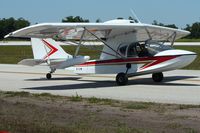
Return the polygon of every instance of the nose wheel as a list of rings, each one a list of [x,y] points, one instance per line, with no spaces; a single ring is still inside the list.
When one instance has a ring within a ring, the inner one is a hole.
[[[163,77],[164,78],[162,71],[161,73],[154,73],[152,74],[152,78],[154,82],[159,82],[163,81]]]
[[[116,80],[117,85],[122,86],[123,85],[127,85],[128,81],[128,77],[127,74],[123,73],[119,73],[118,75],[117,73]]]
[[[128,77],[127,74],[129,69],[131,69],[131,65],[132,64],[128,63],[126,64],[126,68],[127,68],[125,73],[122,72],[117,74],[116,79],[117,86],[118,85],[120,86],[127,85],[128,81]]]

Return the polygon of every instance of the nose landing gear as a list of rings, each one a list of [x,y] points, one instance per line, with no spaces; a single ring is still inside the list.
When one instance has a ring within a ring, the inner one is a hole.
[[[128,82],[128,78],[127,74],[123,73],[119,73],[118,75],[117,73],[116,80],[117,85],[122,86],[122,85],[126,85]]]
[[[131,64],[129,63],[127,63],[126,66],[127,69],[125,73],[121,72],[123,73],[118,73],[116,77],[116,81],[117,85],[122,86],[123,85],[127,85],[128,81],[128,77],[127,74],[129,69],[131,69]]]

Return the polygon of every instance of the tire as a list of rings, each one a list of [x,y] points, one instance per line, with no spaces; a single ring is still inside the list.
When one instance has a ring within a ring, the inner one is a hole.
[[[123,85],[127,85],[128,81],[128,78],[126,74],[124,73],[119,73],[118,75],[117,73],[116,80],[117,85],[122,86]]]
[[[152,78],[154,82],[162,82],[164,77],[162,72],[160,73],[154,73],[152,74]]]
[[[53,76],[49,73],[47,73],[46,76],[47,79],[51,79],[52,77]]]

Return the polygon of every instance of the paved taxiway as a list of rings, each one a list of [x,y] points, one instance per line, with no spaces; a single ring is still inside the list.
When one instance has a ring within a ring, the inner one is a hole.
[[[165,79],[163,83],[154,83],[151,78],[151,75],[136,77],[132,78],[127,86],[116,86],[115,79],[115,75],[102,75],[80,76],[76,75],[71,72],[64,70],[59,70],[53,75],[54,79],[50,80],[45,80],[45,75],[48,71],[48,67],[29,67],[14,65],[5,65],[1,64],[0,67],[0,90],[9,91],[27,91],[35,93],[41,93],[45,92],[54,94],[59,95],[70,96],[78,94],[84,97],[91,97],[108,98],[121,100],[140,101],[154,102],[167,103],[192,104],[200,104],[200,71],[182,70],[178,70],[164,73]]]

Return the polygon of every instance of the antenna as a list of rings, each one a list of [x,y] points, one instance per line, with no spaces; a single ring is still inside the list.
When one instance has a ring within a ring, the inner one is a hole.
[[[134,9],[130,9],[130,10],[132,14],[132,15],[138,23],[142,23],[141,22],[138,18],[134,11],[132,10]]]
[[[131,12],[134,18],[135,18],[138,23],[141,23],[141,22],[138,18],[134,11],[132,10],[134,9],[130,9]],[[152,37],[150,32],[146,26],[144,25],[145,30],[147,34],[149,37],[148,41],[149,40],[152,40]],[[144,24],[142,24],[142,25],[143,25]]]

